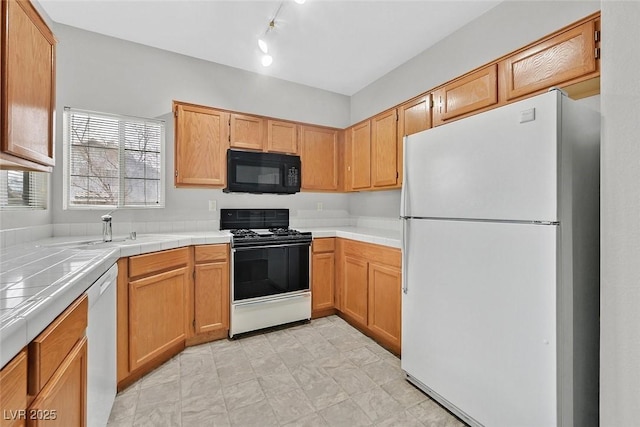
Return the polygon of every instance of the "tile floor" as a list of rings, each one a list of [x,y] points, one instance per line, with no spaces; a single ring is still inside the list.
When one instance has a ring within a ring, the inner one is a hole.
[[[310,323],[231,340],[223,340],[188,348],[116,396],[108,427],[132,426],[359,426],[465,426],[461,422],[407,382],[400,368],[400,360],[336,316],[314,320]]]

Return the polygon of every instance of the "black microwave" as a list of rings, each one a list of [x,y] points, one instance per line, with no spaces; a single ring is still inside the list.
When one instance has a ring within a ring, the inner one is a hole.
[[[301,179],[301,162],[299,156],[274,153],[255,152],[243,151],[228,149],[227,154],[227,187],[222,191],[229,192],[264,193],[292,194],[300,191]]]

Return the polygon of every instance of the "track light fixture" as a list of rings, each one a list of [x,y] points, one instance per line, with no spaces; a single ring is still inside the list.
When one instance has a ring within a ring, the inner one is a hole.
[[[284,1],[282,1],[279,5],[276,11],[273,16],[269,22],[267,27],[263,35],[257,40],[258,48],[262,53],[261,64],[265,67],[270,66],[273,62],[273,57],[271,52],[270,54],[270,47],[269,45],[272,41],[274,33],[276,26],[276,19],[282,8]],[[306,0],[293,0],[298,4],[304,4]]]

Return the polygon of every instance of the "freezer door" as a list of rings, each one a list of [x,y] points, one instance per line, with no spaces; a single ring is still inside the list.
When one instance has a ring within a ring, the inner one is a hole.
[[[405,216],[449,218],[490,219],[524,221],[557,221],[558,122],[559,94],[554,91],[416,134],[408,136],[405,143],[403,211]]]
[[[408,281],[407,293],[403,293],[402,310],[402,369],[450,403],[452,412],[460,411],[485,426],[501,427],[556,426],[556,244],[557,226],[453,221],[409,220],[408,229],[406,277]]]

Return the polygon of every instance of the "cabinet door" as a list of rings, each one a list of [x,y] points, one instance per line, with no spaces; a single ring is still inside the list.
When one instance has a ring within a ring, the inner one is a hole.
[[[498,100],[497,83],[497,63],[471,73],[450,83],[434,92],[434,98],[435,108],[433,114],[433,119],[434,125],[440,125],[447,121],[482,109],[497,104]]]
[[[225,261],[196,265],[195,268],[195,289],[194,296],[195,318],[195,334],[224,330],[229,330],[229,264]]]
[[[367,313],[368,295],[367,297],[368,287],[368,263],[364,260],[345,256],[343,264],[342,297],[342,311],[354,321],[362,326],[366,326],[368,318]]]
[[[432,127],[431,113],[431,94],[427,94],[413,99],[405,103],[398,107],[398,185],[402,185],[403,171],[403,138],[405,136],[417,133]]]
[[[27,408],[27,360],[26,351],[22,350],[18,355],[13,358],[0,372],[0,407],[2,411],[2,416],[0,419],[0,426],[5,427],[25,426],[25,418],[19,415]]]
[[[349,164],[347,167],[347,172],[350,177],[351,189],[355,190],[371,188],[371,126],[370,121],[366,121],[351,128]]]
[[[296,123],[267,120],[267,151],[294,154],[298,153],[297,127]]]
[[[397,110],[393,109],[376,116],[371,119],[371,179],[373,187],[383,187],[396,186],[398,177],[397,150]]]
[[[87,371],[87,338],[83,337],[73,348],[56,371],[51,379],[36,397],[29,408],[28,412],[42,416],[33,418],[44,418],[48,415],[50,419],[29,419],[26,424],[31,427],[43,426],[82,427],[86,426],[86,393]]]
[[[405,103],[398,107],[398,120],[399,138],[419,132],[431,128],[431,94],[415,98]]]
[[[325,253],[314,253],[312,257],[312,312],[334,308],[334,276],[335,256],[333,252]]]
[[[301,136],[300,152],[301,158],[302,177],[301,188],[307,190],[338,190],[338,135],[336,130],[309,126],[301,126],[300,130]]]
[[[175,109],[175,186],[210,186],[217,187],[224,186],[226,182],[226,153],[228,146],[228,113],[204,107],[176,104]]]
[[[371,331],[381,339],[392,345],[397,352],[400,352],[401,329],[401,270],[397,268],[373,263],[369,263],[368,316],[368,326]]]
[[[504,68],[506,88],[506,96],[509,100],[557,85],[562,84],[597,71],[597,64],[595,46],[595,21],[589,21],[577,27],[569,30],[511,56],[504,60]]]
[[[6,30],[2,55],[3,67],[3,109],[2,150],[10,154],[45,165],[54,166],[53,153],[53,114],[55,107],[55,40],[51,32],[29,1],[8,0],[2,2],[2,18]]]
[[[251,116],[231,113],[230,118],[230,146],[234,148],[262,150],[264,145],[263,141],[264,127],[264,121],[262,118]]]
[[[184,343],[185,337],[185,307],[186,287],[189,282],[189,269],[184,267],[130,282],[129,287],[129,364],[132,371],[165,352]]]

